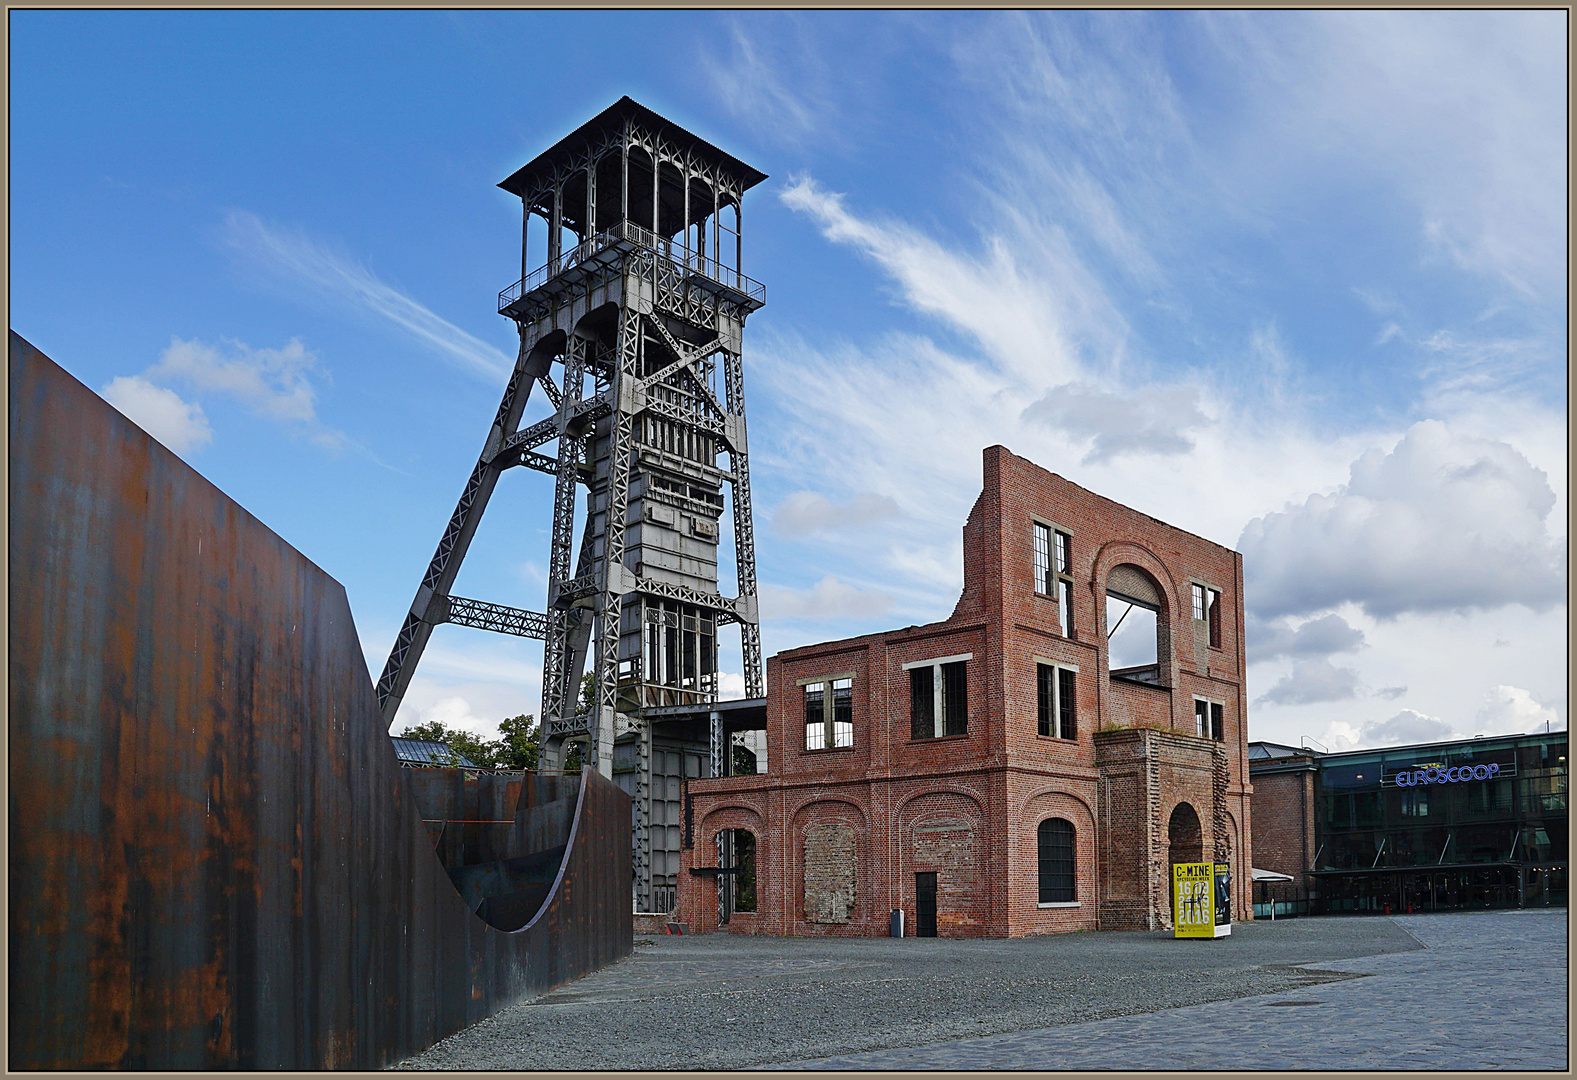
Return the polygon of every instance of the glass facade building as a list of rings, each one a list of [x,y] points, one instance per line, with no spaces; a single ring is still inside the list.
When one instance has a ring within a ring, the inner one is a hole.
[[[1313,815],[1314,854],[1304,869],[1307,910],[1314,913],[1409,911],[1565,904],[1567,888],[1567,732],[1551,732],[1329,754],[1262,743],[1251,749],[1251,764],[1271,773],[1299,758],[1313,773],[1313,795],[1305,812]],[[1257,777],[1254,817],[1261,817]]]

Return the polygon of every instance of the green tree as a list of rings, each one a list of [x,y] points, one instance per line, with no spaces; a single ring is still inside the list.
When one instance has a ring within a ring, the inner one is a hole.
[[[539,747],[538,742],[539,726],[531,714],[522,714],[501,720],[499,726],[501,738],[497,743],[499,767],[514,769],[535,770],[539,765]]]

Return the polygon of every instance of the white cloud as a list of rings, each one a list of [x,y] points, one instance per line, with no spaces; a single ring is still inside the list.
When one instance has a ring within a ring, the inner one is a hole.
[[[800,491],[791,494],[781,502],[772,518],[772,529],[787,537],[801,537],[825,530],[841,531],[862,528],[898,516],[900,512],[897,504],[892,498],[867,492],[856,493],[847,502],[835,504],[816,492]]]
[[[1092,440],[1091,448],[1082,459],[1085,464],[1109,461],[1122,454],[1170,455],[1188,453],[1195,445],[1188,433],[1209,423],[1199,406],[1199,390],[1190,386],[1152,386],[1117,392],[1105,391],[1090,385],[1072,384],[1054,388],[1023,411],[1022,419],[1061,429],[1079,440]]]
[[[758,587],[762,619],[806,618],[810,619],[873,618],[885,614],[893,605],[892,597],[875,590],[863,590],[839,581],[835,577],[825,576],[809,590],[798,590],[765,584]]]
[[[1404,709],[1386,721],[1365,723],[1360,730],[1353,749],[1393,745],[1403,745],[1448,740],[1459,737],[1449,724],[1441,719],[1424,714],[1412,709]]]
[[[156,386],[139,376],[118,376],[100,391],[106,400],[145,431],[174,452],[184,455],[202,448],[212,441],[212,431],[200,404],[184,402],[174,391]]]
[[[739,700],[745,698],[745,681],[742,673],[719,671],[719,700]]]
[[[316,414],[316,393],[309,376],[320,371],[317,358],[293,337],[282,349],[255,349],[239,341],[226,340],[223,349],[196,340],[184,341],[176,337],[155,364],[142,373],[141,382],[179,380],[200,394],[223,394],[241,403],[257,416],[287,424],[320,445],[336,450],[347,441],[343,433],[320,424]]]
[[[1301,705],[1344,700],[1356,697],[1361,685],[1358,672],[1351,668],[1337,667],[1325,659],[1310,661],[1295,661],[1291,673],[1284,676],[1264,694],[1256,700],[1256,704],[1269,702],[1280,705]]]
[[[225,217],[225,238],[230,245],[248,259],[276,273],[389,322],[433,348],[453,364],[493,384],[506,376],[513,367],[513,358],[441,318],[421,304],[379,280],[369,269],[307,236],[271,227],[254,214],[235,210]]]
[[[1250,664],[1282,657],[1327,657],[1336,653],[1354,651],[1364,646],[1364,634],[1339,615],[1333,614],[1306,621],[1294,629],[1289,619],[1263,620],[1250,613],[1247,618],[1246,658]]]
[[[307,376],[318,369],[316,357],[305,349],[298,339],[293,338],[281,349],[256,349],[237,341],[227,341],[229,355],[206,343],[174,338],[157,363],[144,373],[148,377],[164,379],[181,378],[199,392],[222,392],[245,404],[253,413],[270,419],[310,423],[316,420],[314,388]]]
[[[1536,701],[1528,690],[1508,685],[1498,685],[1485,693],[1482,706],[1476,713],[1473,734],[1490,736],[1544,731],[1547,724],[1550,730],[1563,730],[1566,725],[1555,710]]]
[[[1564,549],[1550,534],[1545,521],[1556,500],[1545,473],[1505,442],[1452,432],[1440,421],[1415,423],[1391,453],[1371,449],[1352,464],[1349,482],[1331,495],[1310,495],[1303,504],[1257,518],[1246,526],[1237,546],[1244,556],[1248,603],[1263,616],[1319,611],[1349,601],[1360,605],[1367,614],[1384,619],[1405,612],[1487,610],[1514,602],[1542,611],[1565,601]]]

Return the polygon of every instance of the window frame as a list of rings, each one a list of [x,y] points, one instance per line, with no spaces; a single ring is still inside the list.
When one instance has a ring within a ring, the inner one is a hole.
[[[1058,633],[1066,639],[1077,640],[1073,609],[1072,531],[1042,517],[1031,515],[1035,566],[1035,593],[1055,601],[1057,608]],[[1045,537],[1045,562],[1042,563],[1041,536]]]
[[[1037,909],[1076,908],[1080,906],[1078,886],[1078,828],[1069,818],[1054,815],[1042,819],[1036,827],[1037,863]],[[1047,886],[1048,869],[1046,865],[1045,853],[1050,845],[1046,844],[1043,832],[1051,822],[1060,822],[1065,828],[1067,840],[1066,889],[1072,900],[1051,900],[1041,899],[1050,891],[1055,896],[1056,885],[1049,891]]]
[[[802,716],[808,712],[809,694],[818,691],[821,696],[820,708],[821,712],[822,746],[811,746],[811,721],[804,719],[804,735],[800,747],[800,753],[821,753],[854,749],[853,685],[857,677],[856,672],[839,672],[797,679],[795,685],[801,688],[802,704]],[[847,691],[848,720],[844,721],[837,719],[839,690]],[[840,723],[847,723],[848,743],[840,745],[837,741]],[[847,683],[847,687],[837,687],[837,683]]]
[[[1196,693],[1193,697],[1195,705],[1196,736],[1218,742],[1225,743],[1225,701],[1210,698]],[[1205,705],[1203,725],[1201,724],[1200,705]]]
[[[1192,608],[1191,613],[1193,619],[1196,623],[1205,622],[1207,630],[1207,643],[1209,648],[1218,650],[1222,649],[1222,620],[1221,611],[1223,590],[1201,579],[1190,579]]]
[[[963,738],[968,736],[968,662],[974,659],[972,652],[903,663],[900,669],[910,673],[910,743],[919,743],[951,738]],[[915,690],[917,676],[913,673],[918,669],[930,669],[931,691],[929,709],[932,734],[916,735],[921,717]],[[946,669],[955,665],[963,668],[961,675],[963,691],[960,701],[962,713],[956,717],[961,723],[960,730],[952,730],[954,717],[949,706],[952,702],[945,685],[948,680]]]
[[[1037,712],[1037,737],[1062,742],[1078,742],[1077,682],[1079,669],[1077,665],[1040,656],[1031,657],[1036,666]],[[1041,731],[1043,699],[1042,669],[1048,669],[1054,673],[1050,680],[1052,691],[1047,718],[1051,732]],[[1064,701],[1064,676],[1070,676],[1073,681],[1072,703]],[[1064,712],[1071,713],[1064,725]],[[1073,734],[1064,734],[1070,727]]]

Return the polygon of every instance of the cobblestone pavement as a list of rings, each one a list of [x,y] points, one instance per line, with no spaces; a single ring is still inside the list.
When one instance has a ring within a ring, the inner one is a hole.
[[[838,1055],[850,1055],[963,1040],[946,1052],[971,1063],[977,1036],[1006,1035],[1216,1002],[1236,1017],[1252,1007],[1236,998],[1290,992],[1295,1000],[1324,995],[1333,981],[1358,978],[1347,971],[1302,968],[1420,950],[1419,942],[1386,917],[1239,924],[1229,939],[1175,942],[1168,933],[1077,933],[1025,939],[766,938],[720,934],[638,938],[634,956],[550,993],[516,1004],[399,1064],[403,1069],[735,1069]],[[923,1052],[898,1067],[933,1066]],[[1251,1016],[1315,1011],[1266,1008]]]
[[[1369,976],[1276,994],[1163,1010],[1142,1015],[900,1049],[806,1060],[769,1067],[803,1069],[1119,1069],[1564,1070],[1568,1068],[1567,925],[1565,909],[1436,914],[1387,918],[1426,945],[1424,950],[1318,963],[1321,969]],[[1296,921],[1334,923],[1361,921],[1349,918]]]

